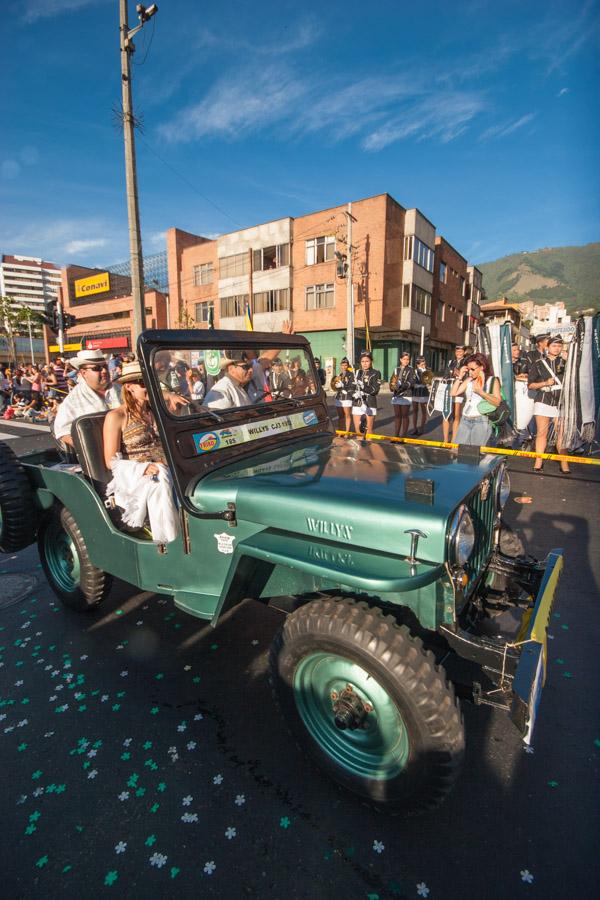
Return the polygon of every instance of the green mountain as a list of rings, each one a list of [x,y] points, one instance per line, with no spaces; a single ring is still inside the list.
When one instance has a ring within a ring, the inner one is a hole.
[[[594,308],[600,311],[600,243],[592,243],[582,246],[546,248],[530,252],[525,251],[507,256],[495,261],[478,265],[484,276],[483,285],[489,302],[504,296],[519,302],[530,300],[540,304],[563,300],[569,312],[579,309]]]

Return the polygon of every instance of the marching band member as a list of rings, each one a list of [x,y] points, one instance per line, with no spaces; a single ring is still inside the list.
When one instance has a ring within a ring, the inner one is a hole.
[[[338,411],[338,422],[340,430],[351,431],[352,429],[351,411],[353,403],[352,397],[356,389],[356,385],[354,373],[351,368],[348,358],[344,357],[340,362],[340,373],[332,378],[330,386],[332,390],[336,391],[335,405]]]
[[[406,350],[400,354],[399,365],[395,368],[390,381],[390,388],[392,392],[392,404],[395,421],[395,437],[404,437],[408,430],[409,418],[412,402],[412,390],[416,380],[416,374],[414,369],[410,364],[410,354]]]
[[[284,399],[289,399],[292,395],[292,382],[288,373],[286,372],[281,359],[278,357],[273,360],[272,367],[268,375],[270,390],[273,400]]]
[[[366,433],[372,432],[374,419],[377,412],[377,402],[376,397],[379,392],[382,382],[381,372],[372,368],[372,354],[366,350],[361,353],[360,360],[360,368],[356,375],[356,389],[353,395],[354,404],[352,408],[354,431],[360,433],[361,416],[366,415]]]
[[[537,453],[544,453],[547,445],[550,421],[558,418],[558,411],[565,369],[565,363],[561,356],[564,341],[561,336],[557,335],[549,339],[546,355],[535,359],[530,367],[528,376],[529,382],[529,388],[535,392],[534,414],[536,423],[536,436],[535,449]],[[566,451],[561,447],[562,439],[562,424],[558,423],[556,434],[557,451],[559,455]],[[540,472],[543,468],[543,459],[536,458],[534,465],[534,472]],[[567,475],[570,471],[568,464],[560,461],[560,472]]]
[[[442,421],[443,435],[444,442],[452,441],[456,441],[456,435],[460,421],[464,396],[455,393],[452,385],[451,393],[453,399],[452,406],[452,412],[454,419],[452,427],[452,436],[450,439],[450,416]],[[444,378],[457,380],[461,377],[459,373],[465,362],[465,348],[462,344],[455,347],[455,358],[450,360],[444,373]]]
[[[413,388],[413,430],[412,434],[418,436],[422,434],[427,418],[427,405],[431,386],[433,378],[433,374],[428,367],[424,356],[418,356],[416,362],[416,379]],[[421,413],[421,421],[419,426],[419,409]]]

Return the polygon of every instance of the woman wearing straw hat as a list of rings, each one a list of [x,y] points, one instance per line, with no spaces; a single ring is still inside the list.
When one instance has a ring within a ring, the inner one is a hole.
[[[148,397],[139,362],[124,363],[122,373],[117,380],[122,386],[122,405],[108,413],[105,419],[103,435],[105,464],[112,470],[114,478],[107,488],[108,496],[114,495],[115,501],[124,510],[123,521],[131,527],[141,528],[148,515],[154,542],[167,543],[173,540],[179,532],[178,517],[173,498],[171,477],[166,462],[165,452],[157,432],[155,419],[148,403]]]

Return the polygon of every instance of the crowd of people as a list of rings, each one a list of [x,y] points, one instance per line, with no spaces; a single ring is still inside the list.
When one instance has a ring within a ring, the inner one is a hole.
[[[515,417],[506,404],[500,380],[494,376],[489,357],[469,346],[456,345],[453,357],[439,374],[432,372],[424,356],[418,355],[413,365],[408,351],[402,352],[389,381],[395,436],[422,435],[428,416],[442,412],[443,441],[491,447],[504,432],[512,446],[522,446],[526,441],[539,453],[544,453],[551,438],[559,454],[565,453],[559,410],[568,350],[560,335],[540,334],[535,340],[535,347],[524,354],[515,342],[512,346],[513,373],[518,394],[527,397],[532,408],[524,426],[517,430]],[[372,432],[378,411],[378,396],[384,382],[380,371],[374,368],[372,354],[365,350],[360,357],[359,365],[354,371],[347,357],[341,360],[339,373],[331,381],[341,431]],[[544,461],[536,458],[534,472],[542,471]],[[560,469],[566,475],[569,471],[568,464],[561,462]],[[443,398],[440,406],[435,402],[438,392]]]
[[[413,361],[408,351],[402,351],[389,381],[395,436],[422,435],[429,416],[442,411],[443,441],[490,446],[498,436],[504,401],[500,380],[492,374],[489,358],[467,346],[459,345],[442,372],[434,373],[422,354]],[[249,349],[225,351],[220,361],[220,373],[211,376],[201,358],[194,364],[170,351],[161,351],[154,356],[154,365],[163,396],[171,411],[184,413],[201,407],[217,410],[316,394],[325,383],[325,374],[318,359],[316,378],[306,360],[298,356],[282,358],[279,350],[256,351]],[[78,414],[120,408],[126,417],[136,416],[123,386],[123,371],[135,363],[134,355],[113,355],[108,359],[98,350],[88,350],[67,361],[60,357],[45,366],[30,365],[0,370],[0,412],[5,418],[22,417],[51,424],[56,438],[67,445],[71,442],[71,426]],[[526,427],[517,431],[509,421],[515,447],[528,440],[538,453],[544,453],[551,435],[559,453],[564,452],[561,424],[558,415],[567,351],[561,336],[537,335],[534,349],[523,353],[517,344],[512,345],[513,370],[517,395],[530,398],[531,412]],[[373,432],[383,380],[381,372],[373,367],[372,353],[364,350],[354,370],[347,357],[341,360],[339,372],[331,380],[341,431]],[[543,460],[535,459],[535,472],[543,468]],[[435,400],[442,388],[443,406]],[[562,463],[561,471],[568,472],[568,466]]]

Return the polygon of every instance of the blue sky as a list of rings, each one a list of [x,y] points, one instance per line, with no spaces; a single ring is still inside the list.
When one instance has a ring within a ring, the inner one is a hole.
[[[294,216],[387,191],[406,207],[417,206],[470,262],[484,262],[514,251],[600,241],[600,39],[600,4],[591,0],[473,0],[421,3],[384,0],[365,2],[227,4],[205,1],[160,0],[158,14],[135,39],[134,104],[144,130],[136,139],[144,254],[164,249],[164,230],[173,226],[209,236],[289,215]],[[109,264],[128,258],[122,138],[113,113],[120,104],[117,0],[5,0],[3,19],[0,167],[0,251],[39,255],[59,263]],[[137,23],[134,3],[130,1],[130,27]]]

